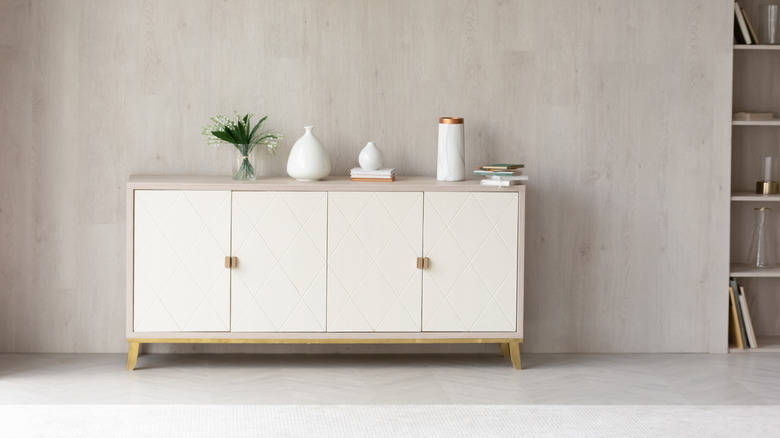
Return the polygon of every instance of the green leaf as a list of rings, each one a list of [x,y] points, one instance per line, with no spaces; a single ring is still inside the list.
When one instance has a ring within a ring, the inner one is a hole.
[[[210,133],[216,137],[226,142],[235,144],[235,139],[227,133],[222,131],[213,131]]]
[[[258,143],[262,141],[270,138],[271,139],[278,139],[278,136],[277,136],[273,134],[267,133],[257,140],[256,139],[256,143]]]
[[[268,117],[269,116],[266,116],[260,119],[254,127],[249,136],[250,142],[255,144],[260,142],[263,139],[255,139],[254,137],[256,133],[260,127]]]
[[[254,141],[252,141],[252,138],[253,140],[256,133],[262,122],[262,120],[256,124],[252,130],[248,137],[251,140],[248,140],[252,143],[257,143]]]
[[[245,144],[243,132],[243,125],[241,117],[238,117],[237,119],[235,136],[237,141],[241,144]]]
[[[224,130],[227,134],[231,136],[232,140],[231,143],[237,144],[241,143],[240,138],[238,138],[237,134],[234,129],[231,128],[226,126]]]

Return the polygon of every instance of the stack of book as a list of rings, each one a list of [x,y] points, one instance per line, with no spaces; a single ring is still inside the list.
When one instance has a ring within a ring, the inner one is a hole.
[[[360,167],[351,168],[351,181],[372,182],[390,182],[395,181],[394,168],[371,170],[367,170]]]
[[[737,284],[736,278],[731,278],[729,290],[730,312],[730,323],[729,335],[734,344],[740,349],[751,348],[757,348],[757,342],[748,306],[744,287]]]
[[[477,170],[474,170],[474,174],[486,177],[479,182],[483,185],[496,186],[500,187],[520,184],[524,181],[528,180],[527,176],[522,174],[523,164],[493,164],[489,165],[479,166]]]
[[[733,121],[766,121],[773,120],[773,113],[769,112],[734,112],[733,115]]]

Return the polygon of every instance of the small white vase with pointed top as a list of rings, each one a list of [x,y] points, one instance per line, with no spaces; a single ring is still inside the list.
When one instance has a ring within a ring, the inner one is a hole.
[[[300,181],[313,181],[321,179],[329,175],[331,168],[330,162],[327,154],[322,144],[312,132],[313,126],[304,126],[305,132],[303,136],[297,140],[290,152],[287,165],[287,173],[293,178]]]
[[[359,163],[362,169],[367,170],[375,170],[380,169],[383,163],[383,158],[381,153],[376,146],[374,142],[368,142],[366,146],[362,150],[359,155]]]

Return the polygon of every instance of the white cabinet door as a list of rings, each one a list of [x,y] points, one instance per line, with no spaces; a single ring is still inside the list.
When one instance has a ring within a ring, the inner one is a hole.
[[[136,190],[134,208],[134,271],[133,308],[134,330],[140,332],[201,331],[228,331],[230,326],[230,274],[224,263],[224,258],[230,254],[230,191],[192,191]]]
[[[421,272],[416,267],[416,259],[422,255],[422,192],[330,192],[328,203],[328,270],[327,331],[361,331],[368,332],[421,331]]]
[[[325,192],[233,192],[232,250],[239,263],[232,271],[232,332],[325,332],[326,262],[326,225],[327,197]]]
[[[424,253],[430,260],[429,268],[423,273],[423,331],[517,331],[517,273],[518,193],[469,193],[425,192],[424,242]]]

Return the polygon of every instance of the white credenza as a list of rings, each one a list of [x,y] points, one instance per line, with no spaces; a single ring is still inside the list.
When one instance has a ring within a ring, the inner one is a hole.
[[[226,177],[181,177],[133,176],[128,183],[127,369],[133,370],[142,343],[496,343],[519,370],[523,315],[523,264],[525,187],[489,188],[472,181],[446,183],[427,178],[400,178],[392,183],[351,182],[342,177],[304,184],[285,177],[238,183]]]

